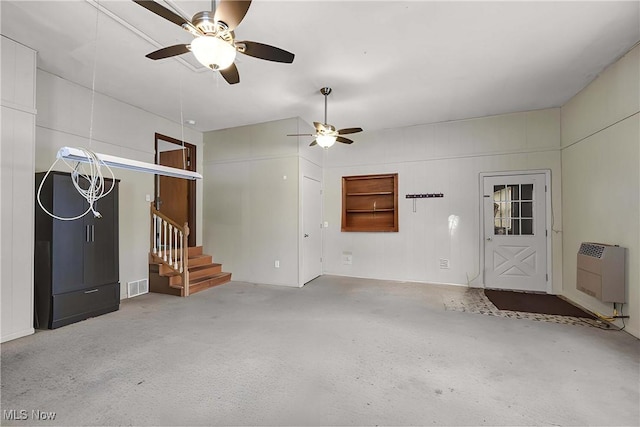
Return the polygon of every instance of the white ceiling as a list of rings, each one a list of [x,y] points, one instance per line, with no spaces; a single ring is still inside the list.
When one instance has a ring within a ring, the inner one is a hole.
[[[177,122],[188,119],[196,120],[195,129],[206,131],[299,116],[308,122],[323,121],[324,99],[318,90],[325,85],[334,88],[328,103],[328,122],[339,128],[360,126],[372,130],[561,106],[640,40],[640,1],[485,2],[385,1],[285,1],[255,0],[235,32],[237,40],[251,40],[273,45],[297,54],[293,64],[274,63],[240,55],[236,61],[241,82],[230,86],[218,74],[199,65],[190,52],[177,58],[153,61],[144,55],[165,46],[190,42],[192,35],[129,0],[0,1],[1,33],[38,51],[38,67],[91,89],[95,69],[95,90]],[[186,18],[202,10],[212,10],[210,1],[158,1]]]

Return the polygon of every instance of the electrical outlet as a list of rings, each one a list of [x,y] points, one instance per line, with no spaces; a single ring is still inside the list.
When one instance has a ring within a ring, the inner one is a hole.
[[[449,269],[450,267],[449,259],[445,259],[441,258],[439,260],[439,265],[440,269]]]
[[[328,228],[329,227],[329,223],[330,222],[326,221],[323,223],[323,227],[325,228]]]
[[[151,202],[152,200],[152,196],[150,194],[146,194],[145,199],[147,202]]]
[[[280,268],[280,262],[279,260],[275,260],[274,267],[276,268]]]
[[[342,260],[344,265],[352,265],[352,253],[350,252],[343,252],[342,255]]]

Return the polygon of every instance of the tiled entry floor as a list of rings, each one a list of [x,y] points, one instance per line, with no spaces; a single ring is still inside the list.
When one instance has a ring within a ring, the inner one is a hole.
[[[454,311],[467,312],[492,316],[532,320],[555,323],[589,326],[607,329],[608,324],[602,320],[567,316],[553,315],[503,310],[498,309],[485,295],[483,289],[477,288],[469,288],[459,297],[450,297],[444,299],[445,310]]]

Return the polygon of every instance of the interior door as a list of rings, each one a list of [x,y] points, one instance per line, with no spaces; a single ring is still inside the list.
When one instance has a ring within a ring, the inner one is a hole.
[[[321,183],[308,177],[303,177],[303,185],[302,208],[303,212],[302,227],[303,231],[302,260],[302,283],[307,283],[322,274],[322,265],[321,256],[322,252],[321,225]]]
[[[487,288],[505,289],[540,292],[547,292],[547,248],[545,174],[524,174],[520,175],[486,176],[483,178],[484,240],[484,283]]]
[[[155,185],[156,203],[156,208],[180,224],[188,223],[190,231],[187,244],[191,247],[196,246],[196,238],[197,234],[196,227],[196,181],[156,175]],[[155,133],[156,163],[166,166],[193,171],[196,171],[196,160],[197,150],[196,146],[167,136]]]
[[[185,179],[165,176],[159,176],[159,191],[160,203],[159,210],[171,219],[179,224],[183,224],[189,221],[189,206],[188,191],[189,181]],[[185,169],[187,149],[179,149],[175,150],[161,152],[159,164],[180,169]]]

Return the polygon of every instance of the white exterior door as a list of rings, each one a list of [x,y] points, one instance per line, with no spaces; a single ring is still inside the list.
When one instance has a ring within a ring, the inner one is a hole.
[[[484,258],[484,279],[485,287],[490,288],[542,292],[548,292],[547,260],[546,177],[544,173],[536,174],[483,176]]]
[[[321,223],[321,183],[308,177],[303,177],[303,194],[302,199],[303,220],[302,228],[303,232],[302,245],[302,284],[306,283],[321,275],[322,271],[321,252],[322,254]]]

